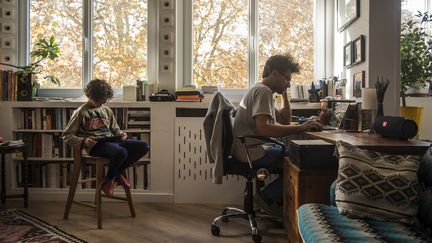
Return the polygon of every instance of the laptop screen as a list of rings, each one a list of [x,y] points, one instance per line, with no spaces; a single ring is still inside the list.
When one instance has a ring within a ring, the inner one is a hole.
[[[332,110],[331,115],[330,122],[329,120],[329,125],[336,128],[343,128],[343,122],[345,119],[349,105],[349,103],[345,102],[336,102],[334,106],[334,110]]]

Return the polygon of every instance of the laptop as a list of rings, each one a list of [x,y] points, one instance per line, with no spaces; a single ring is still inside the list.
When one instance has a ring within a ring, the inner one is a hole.
[[[331,117],[329,122],[330,123],[323,126],[323,130],[332,130],[343,129],[343,124],[347,116],[347,111],[349,107],[349,103],[345,102],[338,102],[337,104],[336,102],[334,109],[331,113]]]

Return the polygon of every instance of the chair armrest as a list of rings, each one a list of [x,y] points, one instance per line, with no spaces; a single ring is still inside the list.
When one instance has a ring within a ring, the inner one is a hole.
[[[258,139],[262,141],[273,143],[277,144],[284,147],[285,149],[285,144],[281,143],[281,142],[269,137],[256,135],[247,135],[243,136],[239,136],[238,138],[240,139],[241,143],[245,143],[246,142],[246,138],[251,138]]]

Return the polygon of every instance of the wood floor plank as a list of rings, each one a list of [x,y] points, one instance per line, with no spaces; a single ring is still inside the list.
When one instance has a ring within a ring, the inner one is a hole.
[[[157,203],[134,203],[137,218],[130,217],[130,212],[126,202],[102,202],[102,212],[103,218],[102,222],[103,230],[97,230],[96,211],[73,204],[68,221],[62,219],[65,206],[65,202],[30,202],[27,209],[23,208],[18,201],[10,200],[0,207],[3,209],[18,208],[49,223],[54,225],[67,232],[77,236],[89,242],[158,242],[169,243],[174,242],[179,243],[210,242],[237,243],[252,242],[248,222],[243,219],[232,219],[227,223],[220,222],[221,235],[217,238],[210,233],[210,226],[213,219],[221,213],[224,205],[177,204]],[[258,228],[263,237],[263,242],[280,243],[288,241],[286,231],[278,224],[268,220],[258,219]]]

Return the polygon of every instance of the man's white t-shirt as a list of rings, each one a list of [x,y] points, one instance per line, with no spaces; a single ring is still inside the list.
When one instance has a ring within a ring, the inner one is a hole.
[[[242,161],[247,162],[247,157],[243,146],[237,137],[247,135],[257,135],[257,129],[254,117],[260,115],[267,115],[270,119],[270,123],[275,124],[275,111],[273,93],[271,89],[262,83],[258,83],[248,91],[243,98],[240,104],[235,117],[233,128],[233,143],[231,151],[235,158]],[[246,139],[246,142],[250,156],[252,161],[262,158],[265,154],[265,150],[269,145],[260,140],[254,139]]]

